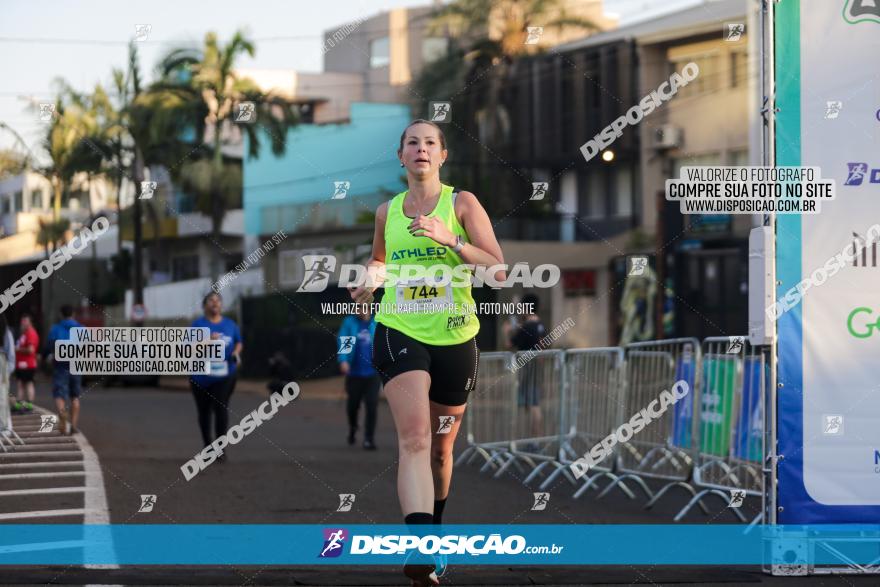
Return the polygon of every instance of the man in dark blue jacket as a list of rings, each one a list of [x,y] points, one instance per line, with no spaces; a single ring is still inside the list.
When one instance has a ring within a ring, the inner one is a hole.
[[[359,409],[361,402],[365,403],[366,409],[365,431],[363,449],[375,450],[374,434],[376,425],[378,398],[381,385],[381,381],[372,364],[372,347],[376,324],[370,313],[349,316],[344,319],[338,335],[338,361],[340,370],[345,376],[345,386],[347,397],[347,411],[350,430],[348,437],[348,443],[353,446],[357,429]]]
[[[66,402],[70,402],[70,423],[69,434],[74,434],[78,432],[78,423],[80,410],[81,380],[81,375],[71,374],[68,361],[59,361],[55,360],[54,365],[52,392],[59,418],[60,430],[62,434],[67,433],[67,413]],[[67,340],[71,339],[70,330],[75,327],[83,327],[73,317],[73,308],[69,305],[65,305],[60,308],[62,320],[51,327],[46,344],[47,353],[54,354],[56,340]]]

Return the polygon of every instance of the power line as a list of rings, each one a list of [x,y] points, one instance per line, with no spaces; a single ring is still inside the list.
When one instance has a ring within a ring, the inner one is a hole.
[[[84,39],[53,37],[0,37],[0,42],[13,43],[32,43],[86,45],[111,46],[128,46],[132,39],[126,40],[116,40]],[[319,34],[308,34],[264,37],[248,38],[253,42],[272,42],[299,41],[321,39],[331,36],[353,22],[358,22],[362,23],[376,16],[363,19],[356,17],[350,21],[326,30]],[[369,32],[370,36],[379,33],[390,34],[409,30],[412,21],[425,20],[428,15],[412,16],[405,25],[385,28],[371,28]],[[194,41],[189,38],[186,39],[170,39],[135,41],[139,44],[155,45],[172,44],[191,45]],[[368,34],[364,31],[359,31],[360,23],[356,27],[344,36],[347,37]],[[446,37],[452,38],[451,34]]]

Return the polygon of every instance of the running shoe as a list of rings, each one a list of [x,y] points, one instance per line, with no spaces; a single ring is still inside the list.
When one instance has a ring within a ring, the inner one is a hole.
[[[447,569],[448,563],[448,558],[446,554],[439,554],[439,553],[434,556],[435,560],[435,568],[434,573],[438,578],[443,576]]]
[[[34,411],[34,406],[32,403],[28,402],[24,402],[24,408],[28,414]]]
[[[435,557],[423,554],[414,549],[408,555],[405,561],[404,568],[404,574],[412,581],[414,585],[423,586],[428,586],[439,585],[439,581],[435,572],[436,564]]]
[[[15,401],[11,408],[11,412],[17,414],[22,414],[26,413],[26,411],[23,403],[18,401]]]
[[[376,450],[377,448],[373,440],[368,439],[363,441],[363,448],[366,450]]]

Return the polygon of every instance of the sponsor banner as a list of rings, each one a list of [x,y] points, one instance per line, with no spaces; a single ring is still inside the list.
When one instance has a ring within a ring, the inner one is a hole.
[[[778,520],[782,523],[879,522],[880,518],[880,411],[878,379],[874,373],[880,335],[874,327],[880,308],[876,295],[880,274],[875,267],[875,247],[864,231],[880,219],[880,130],[875,114],[880,106],[876,60],[880,50],[880,4],[844,0],[785,0],[775,4],[777,108],[776,137],[776,165],[816,167],[837,185],[837,199],[823,202],[821,214],[778,216],[776,226],[778,298],[844,250],[852,250],[831,279],[808,290],[799,303],[778,319],[778,454]]]
[[[694,401],[677,402],[674,407],[673,431],[671,441],[672,445],[689,449],[692,444]],[[688,345],[676,365],[676,380],[685,381],[690,389],[694,389],[695,379],[696,360]]]
[[[766,385],[769,385],[769,366],[762,361],[760,357],[747,357],[744,362],[743,369],[743,392],[740,402],[734,441],[735,449],[734,455],[738,458],[758,462],[763,460],[763,435],[764,427],[761,397],[761,377],[765,377]]]
[[[446,553],[449,565],[639,565],[643,564],[686,565],[755,565],[770,562],[785,563],[795,541],[833,539],[845,542],[835,542],[835,548],[847,554],[853,563],[867,564],[875,558],[880,538],[880,525],[759,527],[750,529],[740,525],[444,525],[441,529],[429,525],[416,537],[406,525],[361,525],[119,524],[113,525],[11,524],[0,535],[0,565],[87,564],[151,565],[402,565],[413,548],[427,555],[436,552]],[[814,564],[839,562],[834,553],[818,548],[808,550]],[[846,539],[860,540],[859,545],[847,546]]]

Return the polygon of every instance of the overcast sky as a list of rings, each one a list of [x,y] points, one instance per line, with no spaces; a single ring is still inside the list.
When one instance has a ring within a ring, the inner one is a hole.
[[[224,40],[243,27],[256,43],[256,58],[242,58],[240,67],[277,68],[316,72],[322,69],[321,48],[322,32],[359,17],[371,16],[394,7],[426,5],[430,0],[249,0],[245,1],[217,0],[211,3],[175,0],[154,0],[134,3],[117,0],[0,0],[0,119],[20,133],[33,150],[40,141],[40,125],[19,96],[32,96],[45,101],[52,101],[51,82],[61,76],[80,91],[90,90],[97,81],[109,85],[111,68],[124,68],[127,52],[127,41],[134,35],[135,24],[151,24],[149,41],[140,44],[140,61],[143,75],[148,79],[158,58],[168,47],[183,44],[200,45],[206,31],[215,30]],[[701,0],[605,0],[605,12],[618,14],[624,23],[697,3]],[[0,128],[0,148],[12,146],[14,140],[10,134]]]

